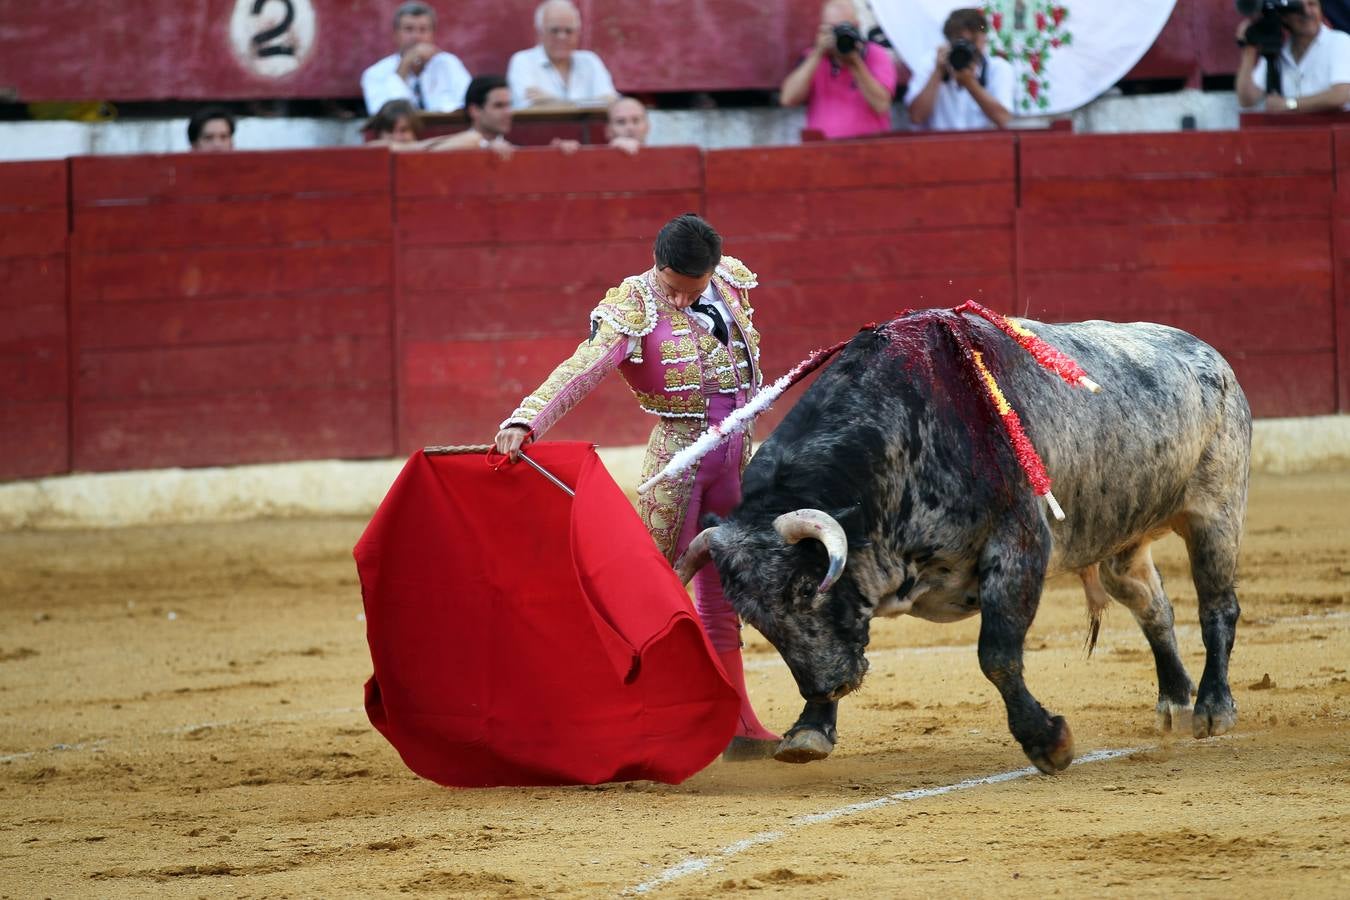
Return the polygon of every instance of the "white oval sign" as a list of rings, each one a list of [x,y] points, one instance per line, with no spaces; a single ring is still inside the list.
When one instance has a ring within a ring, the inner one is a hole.
[[[277,78],[296,72],[304,63],[315,46],[316,18],[311,0],[236,0],[229,28],[231,46],[235,56],[246,70],[258,76]]]

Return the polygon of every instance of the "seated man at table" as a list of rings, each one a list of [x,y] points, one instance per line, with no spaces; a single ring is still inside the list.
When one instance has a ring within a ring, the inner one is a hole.
[[[590,51],[577,49],[580,37],[581,19],[577,7],[569,0],[544,0],[535,11],[535,27],[539,42],[535,47],[516,52],[510,59],[507,76],[516,108],[570,105],[592,105],[609,103],[617,96],[610,74],[598,56]]]
[[[470,79],[468,71],[458,57],[435,46],[436,13],[424,2],[404,2],[396,11],[394,17],[394,39],[399,51],[371,65],[361,76],[361,85],[368,113],[375,114],[390,100],[400,99],[410,101],[419,111],[450,112],[460,108]]]
[[[608,108],[605,136],[609,146],[623,150],[630,154],[635,154],[645,145],[650,128],[650,123],[645,105],[636,98],[625,96],[614,101]]]

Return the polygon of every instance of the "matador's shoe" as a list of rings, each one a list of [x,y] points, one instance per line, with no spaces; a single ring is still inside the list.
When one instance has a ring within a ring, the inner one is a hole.
[[[736,762],[771,758],[779,745],[780,738],[760,723],[750,702],[745,682],[742,658],[740,648],[717,654],[729,679],[741,697],[741,710],[736,732],[722,755],[723,761]]]

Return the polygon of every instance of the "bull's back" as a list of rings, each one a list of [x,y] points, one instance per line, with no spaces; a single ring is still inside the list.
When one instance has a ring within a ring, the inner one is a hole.
[[[1156,324],[1091,321],[1059,325],[1027,323],[1037,334],[1078,361],[1103,390],[1097,394],[1067,386],[1019,351],[1005,358],[1010,394],[1052,478],[1054,493],[1066,512],[1066,521],[1052,524],[1055,541],[1052,567],[1077,569],[1118,551],[1165,524],[1190,505],[1215,499],[1205,495],[1239,491],[1245,496],[1250,427],[1250,410],[1230,366],[1215,349],[1187,332]]]

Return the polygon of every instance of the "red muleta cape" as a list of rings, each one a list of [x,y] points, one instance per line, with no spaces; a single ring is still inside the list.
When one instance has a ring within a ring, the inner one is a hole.
[[[735,729],[740,703],[706,639],[685,590],[589,444],[546,442],[529,447],[531,457],[577,491],[575,500],[524,463],[491,469],[482,455],[412,455],[355,547],[374,671],[366,686],[367,715],[415,773],[448,786],[587,784],[640,779],[677,783],[703,768],[725,748]]]

